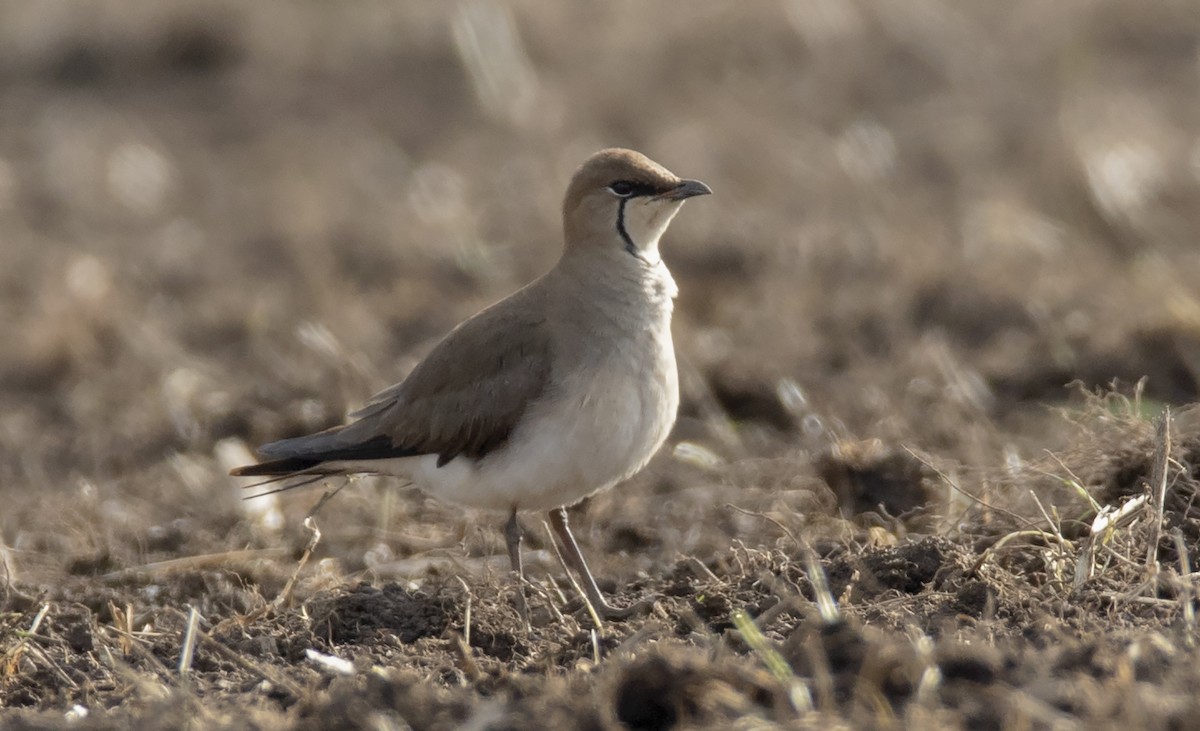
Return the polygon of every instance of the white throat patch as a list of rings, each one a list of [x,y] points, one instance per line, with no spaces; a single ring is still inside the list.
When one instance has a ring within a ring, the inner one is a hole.
[[[648,198],[634,198],[621,201],[617,223],[618,231],[630,253],[652,262],[659,261],[658,247],[659,240],[682,205],[682,200],[668,200]]]

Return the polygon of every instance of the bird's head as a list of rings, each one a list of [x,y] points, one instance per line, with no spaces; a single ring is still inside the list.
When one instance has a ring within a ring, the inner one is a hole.
[[[699,181],[680,178],[645,156],[632,150],[614,148],[600,151],[588,158],[575,173],[568,187],[563,206],[565,242],[568,251],[598,247],[610,247],[615,251],[624,250],[627,254],[652,263],[658,261],[658,242],[686,198],[712,193],[711,188]]]

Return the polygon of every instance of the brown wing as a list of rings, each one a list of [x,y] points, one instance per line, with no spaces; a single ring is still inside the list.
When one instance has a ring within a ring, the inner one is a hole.
[[[542,312],[518,314],[509,307],[498,313],[494,308],[480,313],[453,330],[401,383],[379,394],[354,415],[370,434],[388,436],[395,446],[421,454],[438,453],[439,466],[459,455],[479,458],[505,443],[530,404],[543,394],[550,374],[550,344]]]
[[[530,404],[543,394],[549,377],[550,344],[542,307],[525,307],[536,293],[529,288],[478,314],[454,329],[402,382],[377,394],[361,409],[351,414],[352,423],[310,435],[271,443],[260,448],[260,454],[275,461],[252,467],[238,474],[279,474],[293,471],[302,462],[308,470],[316,467],[323,461],[384,459],[425,454],[439,454],[439,466],[461,455],[478,459],[505,443]]]

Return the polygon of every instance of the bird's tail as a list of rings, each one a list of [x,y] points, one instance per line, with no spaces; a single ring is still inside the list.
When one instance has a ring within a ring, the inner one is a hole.
[[[229,472],[234,476],[285,476],[309,470],[320,464],[322,460],[299,457],[288,457],[235,468]]]
[[[329,462],[374,460],[413,456],[423,453],[419,450],[395,446],[387,435],[375,435],[362,440],[356,439],[352,424],[348,427],[338,427],[314,434],[270,443],[258,448],[258,453],[268,459],[260,463],[236,468],[229,473],[235,476],[254,476],[285,477],[295,475],[331,474],[343,472],[339,469],[328,467],[323,468],[321,464]]]

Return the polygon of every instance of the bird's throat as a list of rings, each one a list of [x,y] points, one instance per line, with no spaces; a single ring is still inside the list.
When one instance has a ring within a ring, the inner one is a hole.
[[[679,209],[682,201],[653,201],[645,202],[640,199],[623,199],[618,204],[616,232],[623,244],[625,250],[641,262],[653,266],[661,260],[658,253],[660,240]]]

